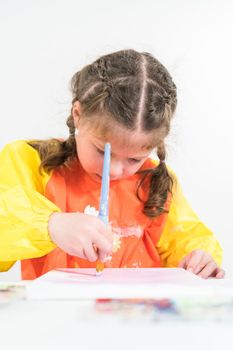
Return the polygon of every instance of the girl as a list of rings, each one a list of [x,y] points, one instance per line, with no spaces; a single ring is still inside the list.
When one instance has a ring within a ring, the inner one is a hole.
[[[65,140],[54,139],[46,141],[18,141],[7,145],[0,154],[0,189],[1,193],[0,230],[0,271],[8,270],[17,260],[21,260],[23,279],[33,279],[54,268],[71,267],[95,267],[97,258],[106,263],[105,267],[183,267],[204,278],[211,277],[223,278],[224,272],[220,267],[222,251],[213,234],[201,223],[184,198],[175,176],[166,166],[164,138],[169,134],[170,123],[177,105],[176,87],[165,67],[150,54],[137,52],[133,50],[123,50],[102,57],[75,74],[71,82],[73,97],[71,113],[67,121],[70,136]],[[107,141],[111,143],[110,197],[109,208],[110,227],[106,227],[96,215],[99,202],[104,145]],[[152,161],[149,157],[154,149],[157,153],[159,161]]]

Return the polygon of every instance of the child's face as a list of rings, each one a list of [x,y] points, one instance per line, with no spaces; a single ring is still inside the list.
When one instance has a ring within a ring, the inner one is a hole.
[[[99,182],[101,179],[103,163],[104,149],[105,142],[111,143],[111,156],[110,179],[113,180],[118,180],[127,178],[136,173],[148,157],[152,150],[152,148],[145,147],[144,145],[148,145],[148,140],[151,135],[147,133],[129,131],[123,127],[117,126],[113,128],[113,132],[108,133],[106,136],[101,136],[99,131],[93,127],[88,126],[84,123],[79,126],[78,133],[76,136],[77,149],[78,157],[83,168],[92,178]]]

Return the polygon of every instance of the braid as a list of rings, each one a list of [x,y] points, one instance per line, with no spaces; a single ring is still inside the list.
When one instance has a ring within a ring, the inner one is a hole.
[[[74,137],[75,135],[75,127],[73,118],[71,114],[70,115],[67,119],[66,124],[67,125],[69,129],[69,133],[70,137]]]
[[[94,65],[96,69],[100,80],[104,83],[107,88],[112,88],[114,85],[112,78],[111,80],[107,72],[108,70],[107,64],[108,66],[108,64],[106,59],[100,58],[100,59],[96,61]]]
[[[59,168],[61,165],[68,166],[69,161],[76,155],[76,143],[74,135],[75,135],[75,128],[73,119],[71,115],[67,118],[67,126],[69,127],[70,135],[68,139],[64,141],[56,139],[51,139],[44,141],[37,140],[28,142],[28,144],[34,148],[40,153],[41,163],[39,169],[41,173],[43,168],[46,172],[50,172],[53,169]]]
[[[174,182],[172,177],[169,173],[166,166],[165,161],[166,154],[165,150],[165,146],[163,142],[157,147],[157,154],[160,161],[158,165],[153,169],[148,169],[140,171],[142,174],[142,179],[141,179],[137,189],[137,196],[142,202],[142,200],[139,194],[139,190],[146,180],[149,180],[149,190],[148,197],[144,203],[144,208],[143,210],[144,214],[150,217],[156,217],[165,212],[168,212],[166,208],[165,208],[169,193],[172,193],[173,182]]]

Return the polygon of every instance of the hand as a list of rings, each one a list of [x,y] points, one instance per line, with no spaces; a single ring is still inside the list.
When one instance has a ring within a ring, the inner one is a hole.
[[[112,248],[113,238],[111,232],[111,228],[107,226],[97,217],[80,213],[55,213],[50,216],[48,227],[49,233],[52,240],[56,245],[69,254],[93,262],[99,259],[102,263],[112,252]]]
[[[193,251],[181,260],[178,266],[179,267],[183,268],[205,279],[209,277],[224,278],[225,274],[224,270],[223,270],[217,266],[217,265],[210,254],[202,250],[193,250]]]

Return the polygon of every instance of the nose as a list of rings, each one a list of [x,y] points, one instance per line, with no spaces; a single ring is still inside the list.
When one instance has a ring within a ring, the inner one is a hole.
[[[117,179],[123,176],[123,174],[124,170],[123,165],[121,161],[113,160],[112,158],[111,162],[110,171],[110,179],[112,180]]]

